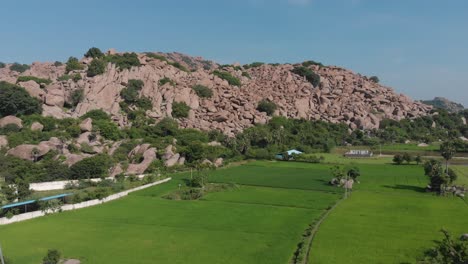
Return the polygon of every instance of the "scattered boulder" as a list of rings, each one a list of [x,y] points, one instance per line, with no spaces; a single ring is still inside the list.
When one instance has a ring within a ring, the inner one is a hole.
[[[166,160],[165,161],[165,166],[167,167],[171,167],[178,164],[178,162],[180,158],[180,154],[176,153],[177,154],[174,154],[169,158]]]
[[[13,124],[21,128],[23,127],[21,119],[14,116],[7,116],[0,119],[0,128],[1,128],[7,125]]]
[[[92,124],[92,120],[91,118],[87,118],[80,123],[80,128],[82,132],[91,132],[93,127]]]
[[[115,176],[120,174],[124,172],[122,168],[120,163],[119,163],[116,165],[112,168],[111,167],[110,173],[110,177],[115,177]]]
[[[28,160],[34,160],[40,158],[49,152],[52,149],[46,144],[33,145],[29,144],[23,144],[11,149],[6,153],[9,155],[14,156],[21,159]]]
[[[416,146],[420,147],[428,147],[429,145],[425,143],[421,143]]]
[[[156,149],[154,148],[150,148],[143,153],[143,161],[139,164],[130,164],[127,169],[127,173],[136,175],[143,174],[150,165],[156,158]]]
[[[214,165],[217,167],[219,167],[223,165],[223,160],[224,162],[223,158],[218,158],[214,161]]]
[[[42,131],[44,127],[41,123],[37,122],[33,122],[31,126],[31,130],[34,131]]]

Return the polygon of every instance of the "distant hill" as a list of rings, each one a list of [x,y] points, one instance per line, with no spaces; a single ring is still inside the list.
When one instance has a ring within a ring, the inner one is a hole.
[[[432,106],[435,108],[439,108],[444,109],[450,112],[458,112],[464,110],[465,108],[462,104],[451,101],[443,97],[436,97],[432,100],[422,100],[421,102]]]

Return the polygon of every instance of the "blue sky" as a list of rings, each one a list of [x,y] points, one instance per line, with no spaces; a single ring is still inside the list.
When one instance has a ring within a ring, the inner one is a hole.
[[[19,1],[3,1],[0,8],[2,20],[0,47],[0,61],[29,63],[33,61],[64,61],[71,55],[79,57],[90,47],[95,46],[104,50],[115,48],[120,51],[177,51],[214,60],[222,63],[262,61],[267,62],[298,62],[311,59],[330,65],[339,65],[365,75],[378,75],[382,83],[410,96],[415,99],[427,99],[437,96],[444,96],[468,106],[468,1],[464,0],[236,0],[173,0],[169,1],[147,0],[79,0],[23,0]]]

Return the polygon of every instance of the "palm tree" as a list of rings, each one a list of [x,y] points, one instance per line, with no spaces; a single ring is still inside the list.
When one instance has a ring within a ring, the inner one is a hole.
[[[456,150],[455,146],[454,146],[453,142],[447,141],[443,143],[442,144],[440,147],[441,156],[445,159],[446,164],[445,172],[448,173],[449,160],[452,159],[455,154]]]

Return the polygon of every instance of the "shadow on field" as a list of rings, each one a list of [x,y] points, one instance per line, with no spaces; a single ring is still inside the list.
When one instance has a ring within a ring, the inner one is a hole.
[[[392,189],[397,190],[409,190],[424,193],[426,192],[425,188],[417,186],[406,185],[402,185],[399,184],[391,186],[389,185],[384,185],[383,187]]]

